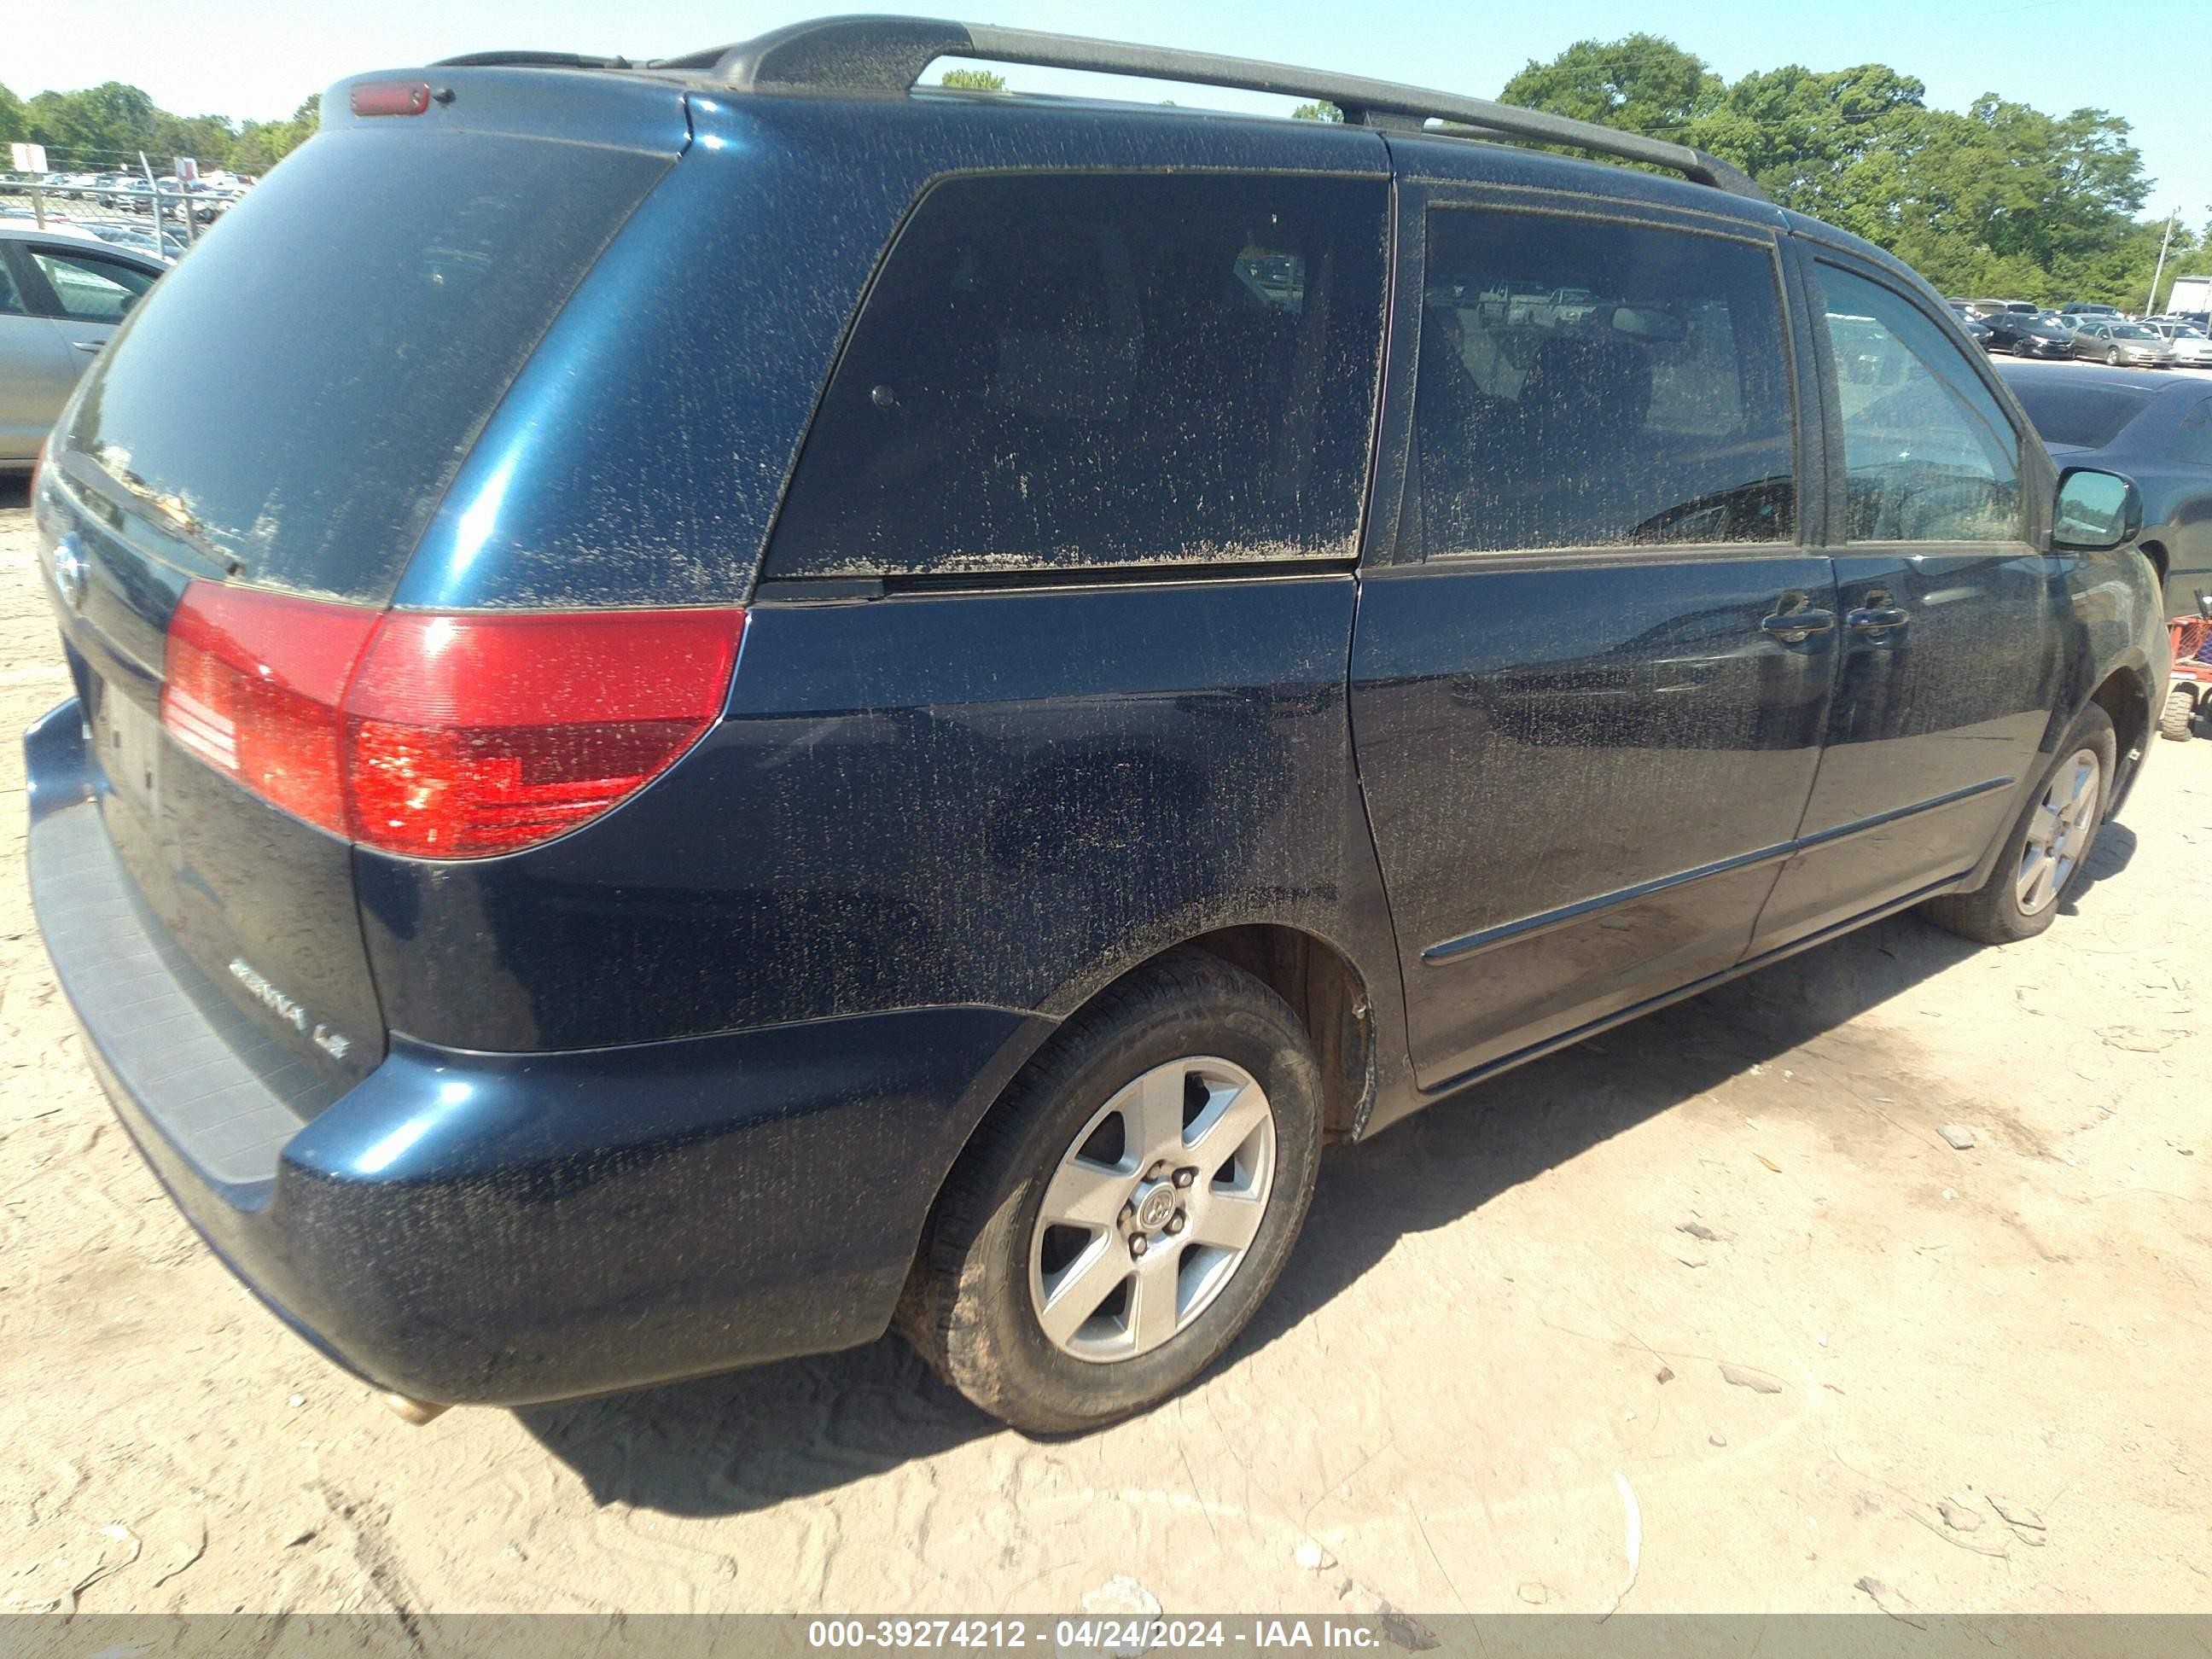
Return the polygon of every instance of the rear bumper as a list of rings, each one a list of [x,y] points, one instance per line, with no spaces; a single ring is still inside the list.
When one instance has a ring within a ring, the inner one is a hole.
[[[396,1034],[379,1069],[310,1119],[290,1115],[198,1013],[210,994],[194,967],[166,945],[106,842],[74,700],[27,733],[33,821],[28,853],[35,903],[58,976],[86,1030],[88,1052],[120,1119],[180,1209],[247,1286],[331,1359],[380,1387],[434,1402],[520,1405],[609,1391],[871,1340],[886,1328],[936,1187],[975,1120],[1042,1033],[1037,1017],[981,1006],[910,1010],[634,1047],[569,1053],[490,1054],[434,1048]]]

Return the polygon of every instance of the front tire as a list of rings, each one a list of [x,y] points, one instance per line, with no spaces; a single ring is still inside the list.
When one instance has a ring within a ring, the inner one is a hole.
[[[2073,724],[2008,834],[1989,881],[1973,892],[1948,894],[1929,901],[1922,908],[1931,922],[1978,944],[2002,945],[2036,936],[2049,928],[2063,901],[2079,881],[2112,791],[2116,771],[2117,738],[2110,718],[2100,706],[2090,704]]]
[[[1138,971],[1067,1022],[1007,1089],[945,1180],[899,1309],[900,1328],[942,1377],[981,1408],[1030,1433],[1059,1433],[1093,1428],[1159,1403],[1195,1379],[1239,1333],[1278,1279],[1307,1212],[1316,1175],[1324,1121],[1320,1074],[1310,1037],[1286,1003],[1255,977],[1208,956],[1176,954]]]

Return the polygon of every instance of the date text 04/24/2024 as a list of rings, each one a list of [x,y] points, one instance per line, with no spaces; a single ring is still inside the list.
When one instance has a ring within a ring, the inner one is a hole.
[[[807,1625],[807,1645],[812,1649],[1037,1649],[1070,1654],[1133,1655],[1152,1650],[1185,1649],[1237,1649],[1261,1652],[1303,1649],[1374,1650],[1386,1645],[1389,1638],[1374,1621],[1352,1619],[1177,1620],[1088,1617],[1077,1619],[937,1619],[817,1620]]]

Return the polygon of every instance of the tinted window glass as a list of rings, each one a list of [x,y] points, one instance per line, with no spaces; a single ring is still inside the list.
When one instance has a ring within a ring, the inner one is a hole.
[[[1343,556],[1353,552],[1364,483],[1382,320],[1385,189],[1381,181],[1267,177],[1057,174],[968,177],[939,183],[922,201],[888,257],[830,386],[795,473],[769,557],[769,575],[886,574]]]
[[[1934,321],[1898,292],[1825,264],[1816,266],[1836,368],[1848,476],[1847,533],[1850,540],[2015,540],[2021,536],[2018,439],[1999,405],[1960,350]]]
[[[1751,245],[1653,228],[1542,216],[1453,209],[1430,213],[1415,418],[1421,540],[1428,556],[1504,549],[1785,540],[1795,532],[1795,483],[1788,365],[1771,254]]]
[[[0,252],[0,315],[23,315],[27,309],[4,252]]]
[[[2169,457],[2197,465],[2212,467],[2212,398],[2199,402],[2184,415],[2168,445]]]
[[[32,257],[59,300],[63,313],[74,319],[109,324],[119,323],[155,279],[154,275],[114,260],[84,255],[64,255],[52,251],[34,250]]]
[[[391,122],[372,131],[334,130],[313,138],[239,203],[132,313],[125,331],[95,363],[68,436],[142,497],[173,501],[201,542],[242,565],[242,580],[357,599],[386,599],[440,493],[476,432],[596,253],[669,162],[614,148],[474,135],[404,136]]]
[[[2022,374],[2007,377],[2009,387],[2046,443],[2093,448],[2109,445],[2144,408],[2156,389],[2083,385],[2057,374]]]

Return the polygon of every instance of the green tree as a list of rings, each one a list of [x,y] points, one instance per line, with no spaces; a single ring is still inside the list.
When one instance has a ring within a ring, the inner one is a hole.
[[[1923,84],[1881,64],[1817,73],[1796,65],[1746,74],[1670,136],[1736,162],[1780,202],[1865,234],[1859,225],[1845,222],[1860,212],[1863,190],[1881,169],[1854,178],[1854,169],[1912,143],[1923,110]]]
[[[151,153],[155,142],[155,106],[148,94],[135,87],[113,82],[75,92],[42,92],[28,101],[29,138],[46,146],[56,166],[119,167],[134,163],[141,149]]]
[[[168,167],[176,156],[193,157],[204,171],[228,167],[236,139],[235,132],[228,118],[212,115],[182,117],[157,110],[154,122],[154,144],[148,153],[158,169]]]
[[[2155,262],[2160,227],[2136,222],[2146,196],[2141,160],[2124,119],[2094,108],[2055,116],[1986,94],[1964,112],[1928,108],[1923,82],[1880,63],[1824,72],[1790,64],[1723,83],[1695,56],[1658,37],[1638,33],[1614,42],[1579,41],[1547,64],[1531,63],[1504,88],[1505,100],[1689,143],[1741,166],[1778,203],[1845,228],[1894,252],[1946,291],[2043,300],[2079,298],[2140,307]]]
[[[256,175],[264,173],[314,133],[319,123],[319,94],[307,99],[288,119],[270,122],[247,121],[242,125],[232,149],[228,164],[234,171]]]
[[[1532,60],[1508,82],[1501,95],[1503,101],[1650,136],[1680,137],[1680,129],[1718,102],[1725,83],[1700,58],[1662,38],[1641,32],[1612,42],[1577,40],[1547,64]]]
[[[990,70],[973,68],[951,68],[944,71],[940,77],[939,85],[951,88],[988,92],[1003,92],[1007,88],[1005,76]]]
[[[1291,112],[1293,118],[1314,120],[1334,123],[1341,123],[1344,118],[1341,109],[1332,102],[1321,100],[1297,105]]]
[[[28,111],[23,102],[3,85],[0,85],[0,143],[30,142]]]

